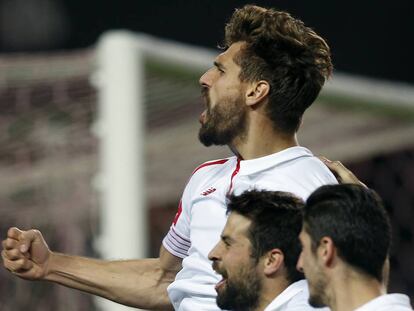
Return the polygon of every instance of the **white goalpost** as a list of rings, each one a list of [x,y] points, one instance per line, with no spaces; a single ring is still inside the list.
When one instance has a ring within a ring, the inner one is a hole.
[[[142,75],[140,55],[135,48],[135,42],[126,35],[121,34],[115,35],[104,36],[99,43],[97,54],[97,64],[98,70],[93,77],[98,88],[98,120],[95,127],[97,135],[100,139],[100,160],[101,170],[97,180],[98,190],[101,196],[101,235],[97,241],[99,249],[103,258],[112,259],[119,259],[142,258],[146,256],[147,239],[146,204],[143,175],[144,165],[142,145],[145,134],[144,119],[142,105]],[[99,298],[95,300],[102,310],[129,310],[130,308]]]

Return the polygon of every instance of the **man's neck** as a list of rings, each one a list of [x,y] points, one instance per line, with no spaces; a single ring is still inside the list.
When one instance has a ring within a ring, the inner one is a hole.
[[[381,295],[385,294],[383,285],[377,280],[371,277],[353,271],[348,273],[344,271],[344,273],[340,273],[335,279],[330,287],[330,302],[329,304],[332,311],[352,311]]]
[[[269,120],[265,120],[261,117],[257,117],[249,121],[249,129],[245,136],[237,138],[230,147],[234,152],[236,151],[238,156],[245,160],[253,159],[269,155],[291,147],[297,146],[298,142],[295,134],[288,134],[282,133],[274,129],[274,128]],[[256,119],[261,118],[261,121]]]
[[[258,305],[254,310],[255,311],[263,311],[269,304],[287,288],[291,284],[284,278],[282,278],[278,277],[280,278],[266,280],[264,281],[259,300],[259,304]]]

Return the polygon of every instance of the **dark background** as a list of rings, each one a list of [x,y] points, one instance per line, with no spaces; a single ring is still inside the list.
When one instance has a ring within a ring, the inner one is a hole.
[[[81,48],[93,45],[105,30],[123,28],[152,34],[157,36],[214,48],[220,41],[223,35],[223,25],[235,8],[252,1],[177,0],[173,1],[105,0],[0,0],[0,21],[2,29],[0,36],[0,52],[31,51],[38,51]],[[274,7],[286,10],[302,20],[326,38],[332,49],[334,61],[337,70],[379,78],[414,83],[414,78],[410,69],[414,67],[413,53],[414,23],[414,1],[409,0],[393,1],[386,0],[366,1],[338,1],[280,0],[278,1],[254,1],[255,4]]]

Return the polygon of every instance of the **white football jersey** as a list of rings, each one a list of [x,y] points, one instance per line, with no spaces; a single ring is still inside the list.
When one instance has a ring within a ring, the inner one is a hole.
[[[201,311],[220,310],[215,303],[216,295],[214,287],[220,278],[214,271],[208,258],[208,253],[217,243],[226,221],[226,198],[229,193],[241,194],[244,190],[257,189],[291,192],[304,200],[316,189],[322,185],[337,183],[336,179],[326,166],[306,148],[297,146],[263,157],[250,160],[241,160],[236,157],[207,162],[198,167],[193,173],[184,190],[177,214],[171,227],[163,242],[163,246],[172,254],[183,259],[182,269],[177,275],[175,280],[168,288],[168,293],[175,310],[184,311],[203,310]]]
[[[354,311],[408,311],[413,310],[410,302],[409,297],[403,294],[389,294],[385,295],[382,295],[372,300],[358,308]]]
[[[310,306],[308,302],[309,294],[308,285],[305,280],[301,280],[291,284],[289,287],[288,287],[273,300],[263,311],[329,311],[329,308],[318,308],[316,309]]]

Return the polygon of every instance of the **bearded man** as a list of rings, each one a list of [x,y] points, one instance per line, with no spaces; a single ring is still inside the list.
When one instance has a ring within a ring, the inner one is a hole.
[[[217,303],[220,308],[228,310],[247,311],[310,311],[314,310],[308,303],[308,289],[302,273],[297,270],[296,266],[301,250],[299,235],[302,225],[302,215],[303,201],[287,192],[250,190],[245,192],[238,196],[230,196],[227,209],[229,215],[220,240],[209,254],[209,258],[213,261],[213,269],[222,276],[222,280],[216,285],[217,297]]]

